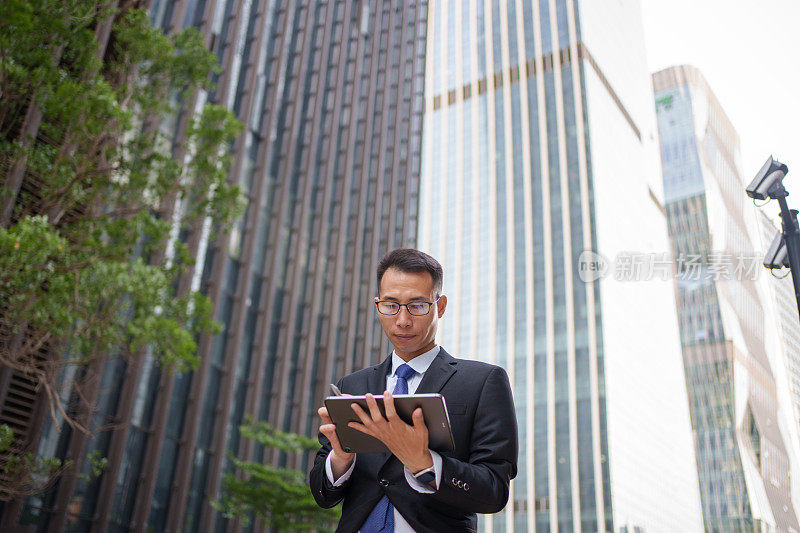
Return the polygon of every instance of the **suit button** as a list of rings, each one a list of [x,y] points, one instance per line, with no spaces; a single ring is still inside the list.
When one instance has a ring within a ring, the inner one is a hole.
[[[460,488],[464,488],[463,487],[462,481],[458,480],[457,482],[457,486]]]
[[[469,489],[469,485],[468,483],[464,483],[463,485],[463,489],[466,491],[470,490]]]
[[[389,481],[387,479],[383,478],[379,480],[379,482],[382,487],[386,487],[389,485]]]
[[[451,483],[455,486],[457,486],[457,480],[454,478],[452,478]]]

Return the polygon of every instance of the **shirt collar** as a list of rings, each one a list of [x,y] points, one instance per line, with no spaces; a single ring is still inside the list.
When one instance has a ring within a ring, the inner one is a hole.
[[[430,350],[415,357],[410,361],[407,364],[420,375],[424,374],[440,351],[440,346],[436,345]],[[390,375],[394,376],[397,368],[402,364],[407,362],[398,356],[394,350],[392,353],[392,363]]]

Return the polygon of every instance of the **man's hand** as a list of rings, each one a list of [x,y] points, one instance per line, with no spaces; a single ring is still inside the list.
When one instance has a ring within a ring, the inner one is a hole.
[[[332,422],[326,407],[323,406],[317,411],[323,422],[319,429],[322,434],[330,441],[332,447],[331,456],[331,465],[334,479],[338,479],[348,470],[354,459],[354,454],[345,452],[342,448],[335,430],[335,426]]]
[[[416,409],[412,414],[413,425],[407,424],[397,415],[391,394],[387,391],[383,394],[386,417],[382,415],[372,394],[366,394],[366,400],[370,413],[366,413],[358,404],[354,403],[350,405],[362,423],[350,422],[348,426],[381,440],[397,458],[413,473],[418,472],[433,465],[433,460],[428,447],[428,431],[425,425],[421,407]]]

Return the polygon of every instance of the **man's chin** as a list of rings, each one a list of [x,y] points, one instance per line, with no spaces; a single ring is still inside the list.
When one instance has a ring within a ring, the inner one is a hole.
[[[419,348],[419,346],[416,346],[416,341],[417,337],[415,336],[405,338],[396,336],[394,336],[392,345],[393,344],[397,352],[410,353],[416,352]]]

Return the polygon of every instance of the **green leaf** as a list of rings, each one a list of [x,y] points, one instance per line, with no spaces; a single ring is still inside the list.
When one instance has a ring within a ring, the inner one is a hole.
[[[217,58],[206,49],[202,35],[192,27],[169,37],[150,24],[146,9],[123,8],[110,0],[7,0],[0,3],[0,79],[0,169],[0,200],[13,199],[13,217],[0,223],[0,334],[27,339],[12,354],[9,342],[0,347],[0,361],[11,361],[34,379],[51,380],[52,390],[63,390],[65,385],[40,354],[50,352],[61,365],[85,364],[94,358],[134,355],[148,349],[168,372],[196,369],[198,338],[221,332],[207,297],[189,290],[181,278],[196,266],[184,232],[209,220],[213,229],[225,228],[243,213],[242,191],[229,183],[230,146],[242,127],[230,110],[207,104],[196,117],[187,114],[187,146],[176,146],[173,137],[180,108],[201,90],[211,89],[210,74],[217,70]],[[21,136],[31,105],[41,112],[41,123],[34,139]],[[18,162],[25,164],[24,183],[18,190],[7,183],[8,169]],[[112,24],[108,47],[96,41],[96,24],[110,17]]]
[[[312,495],[303,472],[256,462],[243,461],[231,455],[229,459],[237,472],[226,474],[223,479],[223,489],[220,500],[212,502],[213,507],[228,517],[241,519],[245,524],[249,523],[251,515],[257,517],[269,527],[284,531],[307,531],[311,530],[332,531],[340,516],[340,508],[323,509],[318,506]],[[298,453],[318,448],[318,443],[314,440],[304,436],[279,430],[262,421],[257,422],[250,418],[239,428],[243,437],[254,440],[266,448],[273,448],[288,452]]]
[[[0,427],[0,452],[4,452],[10,447],[13,442],[14,438],[14,434],[12,429],[6,424],[2,424]]]

